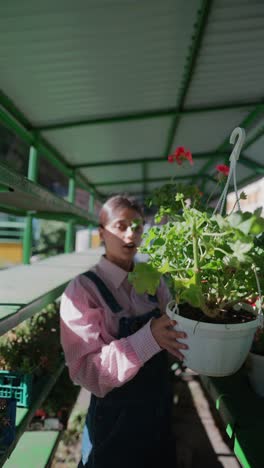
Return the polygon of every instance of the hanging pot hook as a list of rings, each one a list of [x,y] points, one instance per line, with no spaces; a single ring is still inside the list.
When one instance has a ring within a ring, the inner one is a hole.
[[[233,131],[230,137],[230,143],[235,145],[229,159],[231,163],[233,158],[236,162],[239,158],[239,157],[242,147],[243,146],[246,134],[244,129],[240,127],[236,127]]]

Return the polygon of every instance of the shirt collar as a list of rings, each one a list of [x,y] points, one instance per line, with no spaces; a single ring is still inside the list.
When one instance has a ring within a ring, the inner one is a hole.
[[[128,276],[128,272],[123,269],[115,264],[111,262],[104,256],[102,256],[98,264],[99,267],[102,272],[104,277],[108,279],[107,280],[111,282],[116,289],[118,289],[122,283],[127,277]]]

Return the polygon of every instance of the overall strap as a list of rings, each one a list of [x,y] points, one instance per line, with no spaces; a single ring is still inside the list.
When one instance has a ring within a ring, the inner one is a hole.
[[[88,271],[82,274],[90,279],[95,285],[104,300],[110,308],[113,313],[117,313],[121,311],[123,309],[122,308],[119,304],[114,297],[112,293],[103,281],[97,274],[92,271]]]

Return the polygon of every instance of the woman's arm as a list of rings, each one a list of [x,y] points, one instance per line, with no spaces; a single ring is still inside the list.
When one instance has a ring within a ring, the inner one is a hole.
[[[104,310],[82,284],[81,276],[73,280],[66,289],[62,297],[60,310],[61,320],[61,341],[70,375],[74,382],[86,388],[99,397],[103,397],[114,388],[121,386],[133,378],[139,370],[150,358],[161,350],[152,334],[149,322],[131,336],[117,340],[111,336],[105,326]]]

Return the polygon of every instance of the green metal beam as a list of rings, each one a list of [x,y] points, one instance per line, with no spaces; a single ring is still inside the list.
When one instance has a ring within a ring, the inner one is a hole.
[[[73,165],[72,168],[75,169],[94,167],[101,167],[119,165],[135,164],[154,163],[163,162],[167,163],[167,158],[163,156],[159,156],[161,157],[139,158],[127,159],[115,160],[101,161],[97,161],[86,163]],[[206,159],[212,157],[218,156],[220,153],[208,152],[198,153],[193,154],[193,159]],[[229,153],[225,152],[221,153],[224,157]]]
[[[247,148],[252,145],[259,139],[264,135],[264,126],[260,129],[259,129],[257,133],[251,138],[247,141],[246,142],[243,149],[245,150]]]
[[[37,312],[41,310],[56,299],[62,294],[66,287],[68,283],[68,281],[50,291],[28,304],[18,304],[17,307],[14,307],[14,311],[8,315],[2,317],[2,313],[0,320],[0,336],[4,334],[11,329],[16,327],[20,323],[29,318]],[[2,308],[7,307],[13,304],[0,304]]]
[[[63,215],[68,216],[68,219],[84,220],[85,224],[93,221],[88,212],[79,207],[69,203],[67,201],[52,193],[43,187],[12,170],[7,166],[0,163],[0,183],[12,188],[7,192],[0,193],[0,204],[3,209],[8,209],[19,216],[24,216],[27,211],[34,211],[34,217],[41,217],[41,214],[48,211],[53,213],[53,217]],[[26,203],[24,203],[24,196],[25,194]]]
[[[263,108],[262,104],[256,106],[242,121],[238,126],[243,128],[245,129],[250,128],[250,127],[255,121],[255,120],[263,115]],[[229,139],[230,141],[230,134],[219,147],[217,151],[215,152],[222,152],[226,150],[228,148],[230,148],[230,144]],[[248,145],[248,143],[246,146],[246,143],[243,147],[243,151]]]
[[[10,130],[20,137],[23,141],[29,145],[33,145],[39,153],[45,157],[55,167],[68,177],[72,177],[72,168],[65,162],[63,157],[56,148],[55,148],[49,143],[38,133],[32,130],[33,127],[23,114],[18,110],[10,99],[2,92],[0,92],[0,121]],[[79,177],[84,185],[85,183],[88,191],[92,186],[97,196],[97,192],[95,186],[89,182],[86,178],[80,175]]]
[[[190,174],[190,175],[181,176],[169,177],[163,177],[149,178],[145,180],[145,183],[157,182],[162,181],[185,180],[192,179],[192,178],[197,179],[195,178],[205,177],[211,179],[209,180],[214,180],[214,178],[206,174],[202,175],[198,174],[194,175],[194,176]],[[101,182],[96,185],[101,187],[106,186],[123,185],[140,184],[144,182],[142,178],[140,179],[121,180],[113,181]]]
[[[240,156],[239,160],[244,166],[249,168],[253,170],[256,174],[263,174],[264,176],[264,166],[260,164],[254,160],[246,157],[247,156]]]
[[[181,90],[177,105],[178,112],[182,112],[186,96],[192,79],[198,56],[209,14],[212,2],[212,0],[202,0],[201,5],[198,11],[197,16],[197,20],[194,26],[194,32],[192,38],[192,42],[186,62],[184,75],[181,87]],[[180,119],[181,115],[177,113],[174,118],[169,132],[165,150],[165,154],[166,156],[170,153],[171,149]]]
[[[0,122],[10,130],[12,131],[18,136],[25,142],[29,145],[31,145],[35,143],[35,139],[33,134],[32,134],[27,130],[17,121],[13,118],[11,114],[4,109],[4,108],[0,107]],[[1,100],[0,103],[1,105]]]
[[[157,118],[171,116],[175,114],[175,108],[170,108],[166,109],[160,109],[144,111],[137,112],[128,114],[124,113],[113,115],[109,115],[94,117],[89,117],[82,119],[74,121],[64,122],[60,122],[52,124],[45,124],[38,126],[32,127],[33,130],[44,131],[52,131],[60,129],[64,129],[83,126],[89,125],[108,124],[122,122],[127,122],[137,120],[155,119]]]
[[[89,197],[89,208],[88,206],[89,213],[90,213],[94,214],[95,206],[95,200],[93,192],[91,190]],[[88,242],[88,247],[91,248],[92,246],[92,236],[93,224],[91,223],[88,228],[88,237],[89,235]]]
[[[69,253],[73,251],[74,249],[74,224],[72,220],[68,220],[70,221],[67,224],[66,234],[65,241],[65,247],[64,249],[65,253]],[[68,201],[73,204],[74,204],[75,200],[76,188],[76,182],[74,177],[71,177],[69,180],[68,197]]]
[[[186,108],[181,111],[177,111],[177,108],[160,109],[152,110],[145,110],[134,113],[126,113],[111,115],[105,115],[85,118],[72,121],[66,121],[48,124],[33,126],[31,130],[44,131],[52,131],[62,129],[72,128],[90,125],[107,124],[122,122],[127,122],[137,120],[145,120],[158,118],[177,115],[182,116],[194,114],[198,113],[240,109],[246,107],[255,107],[259,102],[235,102],[233,103],[227,103],[220,105],[215,105],[203,107]]]
[[[28,212],[26,217],[25,222],[26,223],[23,237],[23,264],[30,264],[33,236],[33,229],[32,225],[33,219],[32,213]],[[30,149],[28,165],[28,179],[33,182],[37,183],[38,173],[38,154],[36,148],[33,146],[31,146]]]
[[[17,108],[13,102],[8,96],[4,94],[2,90],[0,90],[0,105],[1,105],[10,112],[12,116],[26,128],[27,128],[29,123],[28,120],[24,114]]]

